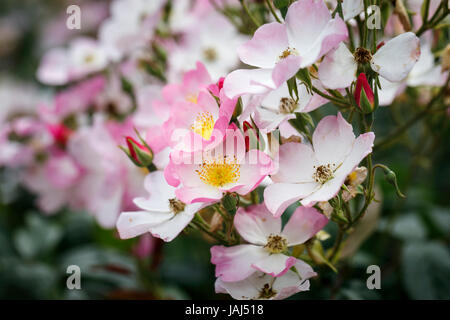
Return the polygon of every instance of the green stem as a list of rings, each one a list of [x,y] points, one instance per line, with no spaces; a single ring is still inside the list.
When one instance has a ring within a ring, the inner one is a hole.
[[[431,100],[425,109],[418,113],[412,118],[404,124],[385,137],[376,144],[375,143],[374,149],[380,148],[380,147],[385,145],[390,144],[395,141],[395,139],[399,138],[407,129],[425,116],[430,112],[433,106],[445,92],[450,80],[450,75],[446,82],[435,97]]]
[[[265,1],[274,18],[275,18],[277,22],[282,23],[281,19],[278,17],[272,4],[270,0],[267,0]]]
[[[244,0],[239,0],[241,4],[245,11],[252,21],[257,28],[258,26],[259,28],[260,24],[252,14],[246,4]]]
[[[340,224],[336,240],[333,247],[332,251],[328,259],[332,264],[333,262],[333,261],[336,255],[339,251],[343,242],[342,243],[344,236],[344,229]]]
[[[348,105],[347,101],[333,97],[324,93],[317,88],[313,86],[312,85],[312,90],[317,94],[333,102],[339,106],[348,106]]]

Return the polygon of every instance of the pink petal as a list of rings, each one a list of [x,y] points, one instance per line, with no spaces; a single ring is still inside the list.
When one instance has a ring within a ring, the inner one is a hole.
[[[420,42],[418,37],[412,32],[406,32],[390,40],[377,51],[374,55],[371,62],[371,68],[389,81],[398,82],[402,80],[406,77],[420,57]]]
[[[300,56],[293,55],[289,55],[289,56],[285,58],[278,62],[273,70],[272,78],[274,82],[277,87],[281,85],[296,74],[300,68],[302,59]]]
[[[135,237],[149,231],[150,227],[159,224],[164,221],[168,220],[174,215],[169,213],[158,213],[143,211],[138,211],[134,212],[125,212],[121,213],[117,221],[116,226],[120,236],[122,239],[126,239]]]
[[[316,209],[312,207],[311,208],[303,207],[298,207],[294,212],[285,226],[282,232],[282,236],[286,238],[288,242],[288,246],[292,246],[304,243],[313,236],[319,231],[328,223],[328,219]]]
[[[264,204],[260,204],[245,208],[239,208],[234,219],[234,225],[241,236],[250,243],[265,246],[268,238],[271,234],[276,235],[281,233],[281,218],[274,218],[272,214],[269,212]]]
[[[258,28],[254,34],[253,38],[238,48],[238,54],[241,60],[246,64],[261,68],[273,68],[279,57],[288,46],[287,34],[285,25],[275,22],[271,23],[265,24]]]
[[[287,256],[283,254],[271,254],[256,262],[251,265],[258,270],[268,274],[274,277],[278,277],[282,276],[296,263],[297,259],[293,257]]]
[[[199,202],[206,202],[210,203],[218,201],[222,198],[222,192],[215,188],[211,187],[204,185],[206,186],[190,187],[182,187],[176,190],[176,195],[178,199],[187,204]]]
[[[355,138],[352,127],[342,116],[339,112],[337,116],[328,116],[322,119],[317,126],[313,134],[312,140],[316,158],[321,165],[326,165],[328,164],[338,166],[351,151]]]
[[[232,72],[226,77],[223,88],[224,92],[228,98],[234,98],[244,94],[263,94],[268,92],[276,88],[275,84],[272,77],[272,73],[273,69],[240,69]]]
[[[293,183],[275,183],[266,187],[264,191],[264,201],[267,207],[272,214],[276,217],[280,217],[289,205],[290,205],[302,198],[305,197],[313,192],[317,185],[315,181],[314,183],[295,184]]]
[[[253,245],[246,245],[245,244],[231,247],[217,246],[213,246],[211,249],[211,263],[216,265],[215,276],[226,282],[233,282],[242,280],[253,274],[256,270],[250,265],[264,257],[269,255],[262,247]]]
[[[328,53],[320,64],[318,74],[320,80],[324,86],[330,89],[339,89],[348,87],[355,79],[357,68],[357,64],[353,56],[344,43],[341,43],[338,48]]]
[[[240,167],[240,177],[237,183],[243,186],[233,191],[243,195],[247,194],[252,191],[260,184],[262,180],[270,174],[274,172],[274,165],[271,158],[267,154],[255,149],[253,149],[248,151],[243,162]]]
[[[313,175],[315,171],[313,166],[316,164],[316,161],[314,153],[310,146],[302,143],[290,142],[281,145],[279,149],[278,171],[273,175],[271,177],[274,182],[298,183],[299,182],[313,182]]]
[[[184,211],[177,214],[171,219],[160,224],[153,226],[149,227],[149,232],[155,237],[159,238],[166,242],[170,242],[181,233],[190,222],[193,218],[195,214],[202,205],[196,204],[192,205],[187,205]]]
[[[288,33],[289,44],[297,50],[302,58],[301,67],[303,68],[311,65],[321,57],[348,37],[348,32],[345,23],[339,18],[332,19],[330,12],[323,1],[307,0],[303,0],[293,3],[289,8],[286,17],[286,25]]]
[[[309,207],[320,201],[327,201],[335,196],[339,191],[346,178],[367,155],[371,153],[375,136],[373,132],[369,132],[361,135],[356,139],[352,147],[352,149],[340,167],[334,174],[334,178],[330,180],[323,185],[316,191],[307,197],[301,200],[302,205]]]

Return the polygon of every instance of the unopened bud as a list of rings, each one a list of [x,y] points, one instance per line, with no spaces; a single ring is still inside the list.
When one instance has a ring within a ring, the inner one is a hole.
[[[237,210],[237,204],[238,200],[237,195],[236,195],[228,193],[222,198],[222,204],[226,211],[231,214],[235,214]]]
[[[398,185],[396,176],[395,172],[391,170],[386,166],[382,166],[383,171],[385,175],[386,181],[393,185],[396,190],[397,195],[402,198],[406,198],[406,197],[400,190]]]
[[[132,160],[134,164],[140,167],[147,167],[151,165],[153,160],[153,155],[151,150],[146,146],[138,142],[130,136],[126,137],[127,149],[122,147],[121,148],[128,156]]]
[[[374,94],[368,82],[365,74],[361,73],[358,77],[354,94],[355,100],[358,106],[365,114],[372,113],[375,109],[375,101]]]
[[[72,130],[67,127],[63,124],[51,124],[47,126],[48,130],[57,144],[62,147],[65,147],[70,136],[73,132]]]

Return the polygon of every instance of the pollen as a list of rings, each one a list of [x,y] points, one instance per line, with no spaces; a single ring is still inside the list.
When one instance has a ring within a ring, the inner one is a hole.
[[[229,160],[230,158],[219,159],[221,160],[216,159],[212,161],[203,161],[199,169],[195,171],[199,176],[202,181],[207,184],[214,187],[222,187],[228,184],[237,182],[240,177],[240,165],[237,163],[235,158]]]
[[[264,247],[268,252],[273,253],[280,253],[286,250],[287,248],[287,240],[284,238],[278,235],[270,235],[268,238],[267,243]]]
[[[259,299],[269,299],[276,295],[277,292],[276,292],[267,282],[259,292]]]
[[[173,212],[175,215],[183,211],[184,211],[186,204],[182,202],[179,200],[175,198],[171,198],[173,199],[169,199],[169,205],[171,212]]]
[[[214,127],[215,124],[214,119],[210,112],[200,112],[194,122],[191,126],[191,130],[200,135],[204,138],[204,139],[209,140],[212,134]]]
[[[206,61],[213,62],[217,60],[218,56],[217,51],[213,48],[207,48],[203,51],[203,55]]]
[[[185,99],[187,102],[191,102],[192,103],[197,104],[198,100],[198,98],[196,94],[191,93],[187,95],[186,95]]]
[[[94,54],[88,54],[84,57],[84,61],[86,64],[90,64],[94,62],[95,61],[95,57]]]
[[[354,53],[354,57],[357,63],[362,64],[364,64],[370,62],[372,58],[372,56],[369,50],[368,50],[364,48],[360,47],[356,49]]]
[[[297,55],[295,56],[299,55],[298,51],[294,48],[292,48],[288,47],[287,49],[283,51],[279,57],[280,60],[284,59],[291,55]]]
[[[317,167],[313,166],[316,170],[313,175],[313,179],[317,182],[321,184],[323,184],[333,178],[333,171],[330,164],[326,164],[328,165],[321,165]]]
[[[280,99],[279,109],[280,113],[284,114],[288,114],[292,113],[296,109],[298,105],[296,101],[295,100],[291,98],[284,97]]]
[[[356,182],[357,177],[357,173],[358,172],[354,171],[350,173],[347,177],[345,184],[353,184],[355,180]]]

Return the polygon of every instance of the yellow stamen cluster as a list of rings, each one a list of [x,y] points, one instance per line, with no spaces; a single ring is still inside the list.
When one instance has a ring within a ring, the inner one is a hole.
[[[371,61],[372,57],[372,56],[369,50],[368,50],[364,48],[360,47],[356,49],[354,53],[354,57],[357,63],[362,64],[368,63]]]
[[[212,134],[214,127],[215,124],[214,119],[210,112],[205,111],[198,114],[197,118],[191,126],[191,130],[200,135],[204,138],[204,139],[209,140]]]
[[[203,55],[206,61],[213,62],[216,60],[217,60],[217,51],[213,48],[207,48],[203,51]]]
[[[299,55],[298,51],[294,48],[292,48],[288,47],[287,49],[283,51],[279,57],[280,60],[284,59],[291,55]]]
[[[317,182],[321,184],[323,184],[333,178],[333,171],[330,164],[326,164],[328,165],[321,165],[317,167],[313,166],[316,170],[313,175],[313,179]]]
[[[84,61],[86,64],[90,64],[94,62],[95,58],[96,57],[92,54],[88,54],[84,57]]]
[[[198,100],[197,102],[198,96],[195,94],[189,93],[191,94],[186,95],[185,99],[187,102],[191,102],[192,103],[197,104]]]
[[[228,184],[237,182],[240,177],[240,165],[237,163],[235,158],[231,159],[227,157],[223,159],[217,159],[210,161],[205,160],[196,171],[200,178],[203,182],[214,187],[222,187]]]
[[[267,283],[265,283],[263,288],[259,291],[259,299],[269,299],[276,295],[277,292]]]
[[[183,211],[184,211],[186,204],[175,198],[171,198],[173,199],[169,199],[169,205],[171,212],[173,212],[175,215]]]
[[[294,99],[285,97],[284,97],[280,99],[279,109],[280,113],[285,114],[290,114],[290,113],[294,112],[297,107],[298,104],[297,103]]]
[[[273,253],[280,253],[286,250],[287,248],[287,240],[284,238],[278,235],[269,235],[267,243],[264,247],[268,252]]]
[[[357,172],[355,171],[351,172],[347,177],[345,183],[347,185],[353,185],[356,180],[358,176],[357,177]]]

